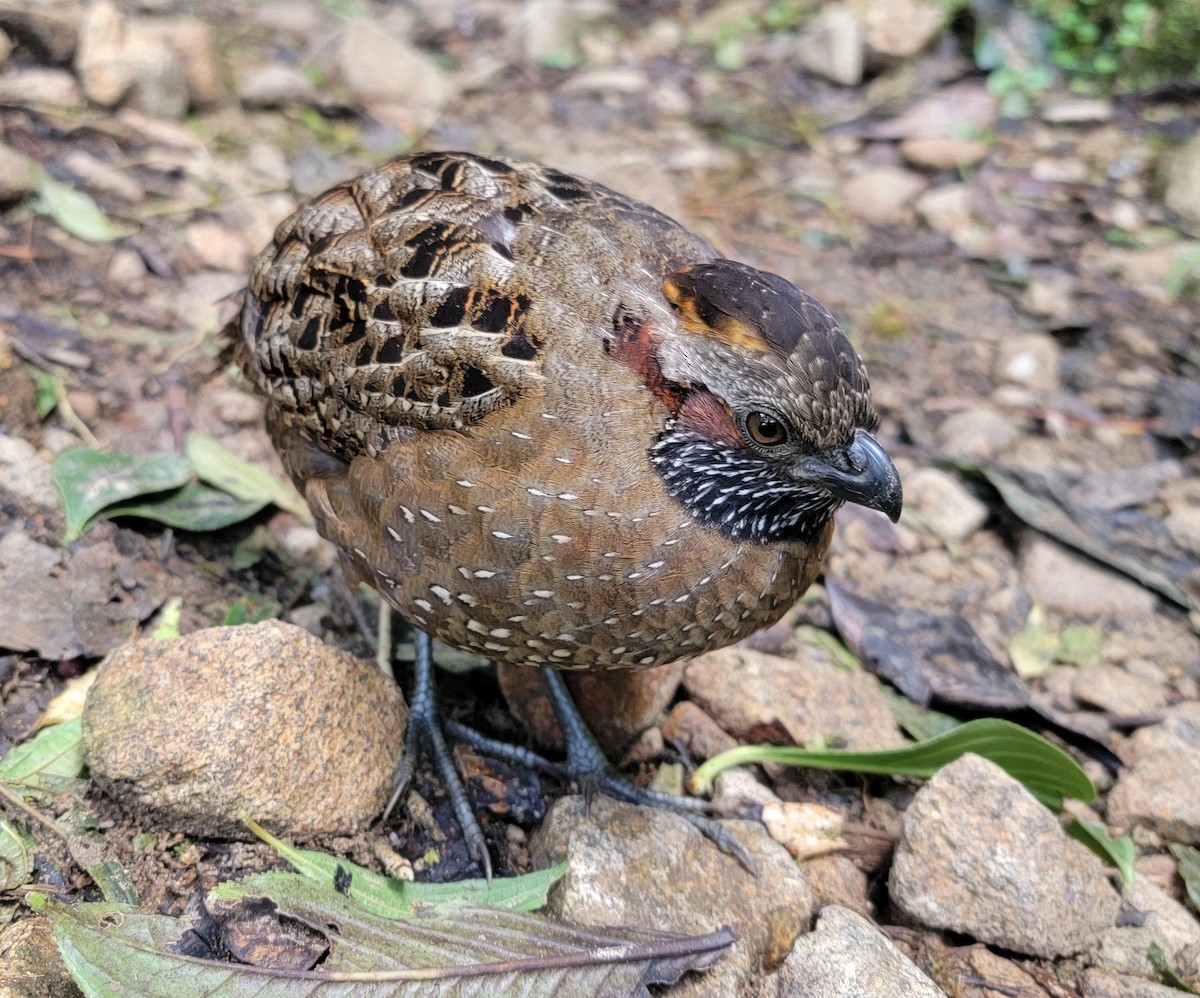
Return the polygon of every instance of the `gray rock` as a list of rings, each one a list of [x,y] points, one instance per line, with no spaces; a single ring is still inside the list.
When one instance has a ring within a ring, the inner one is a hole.
[[[1109,882],[1105,867],[1093,854],[1067,836],[1053,815],[1018,783],[995,764],[970,754],[939,771],[916,796],[905,814],[889,882],[892,898],[906,914],[927,926],[969,934],[985,943],[1047,958],[1077,953],[1095,945],[1116,920],[1121,900]]]
[[[964,183],[956,183],[929,189],[917,198],[914,206],[921,219],[933,230],[951,237],[961,243],[975,223],[971,210],[972,187]]]
[[[872,224],[894,224],[905,220],[909,215],[909,204],[926,188],[926,181],[915,173],[898,167],[881,166],[869,168],[845,181],[841,186],[841,195],[845,209],[852,215]]]
[[[1084,971],[1078,981],[1079,991],[1083,998],[1179,998],[1180,992],[1176,989],[1147,980],[1143,977],[1119,974],[1103,969],[1092,968]]]
[[[80,43],[75,55],[75,71],[85,93],[90,100],[104,107],[114,107],[125,97],[133,83],[134,68],[125,56],[128,27],[128,19],[119,6],[106,0],[87,7],[80,28]]]
[[[83,646],[75,628],[68,584],[60,578],[61,552],[37,542],[20,530],[10,530],[0,538],[0,595],[4,596],[0,608],[0,642],[4,648],[14,651],[35,651],[46,660],[57,660],[82,654]]]
[[[272,64],[252,71],[239,85],[239,96],[244,106],[251,108],[278,108],[310,104],[317,94],[311,82],[296,68],[280,64]]]
[[[937,468],[921,468],[904,478],[905,503],[912,505],[919,513],[922,519],[941,537],[958,542],[963,541],[981,527],[990,515],[987,505],[973,495],[957,478]]]
[[[83,95],[74,77],[66,70],[36,66],[30,67],[19,67],[9,66],[0,79],[0,101],[16,105],[37,105],[41,104],[62,108],[77,108],[84,104]]]
[[[156,27],[136,21],[132,22],[120,56],[131,73],[128,101],[130,106],[158,118],[177,120],[183,118],[190,105],[189,82],[183,58],[166,33]]]
[[[1033,532],[1028,532],[1022,545],[1020,562],[1022,579],[1032,599],[1038,603],[1069,616],[1084,618],[1100,614],[1122,615],[1154,613],[1155,596],[1134,582]],[[1071,580],[1069,585],[1062,584],[1065,579]]]
[[[1195,791],[1200,785],[1200,749],[1176,740],[1162,738],[1148,751],[1140,752],[1131,766],[1123,771],[1108,798],[1108,821],[1119,829],[1127,830],[1136,827],[1150,828],[1166,839],[1200,846],[1200,798]]]
[[[810,646],[801,646],[793,659],[740,648],[724,648],[701,656],[688,664],[683,683],[694,700],[728,733],[744,740],[798,745],[835,741],[850,748],[868,750],[896,747],[905,744],[876,678],[864,671],[845,673],[834,667],[826,653]]]
[[[1089,166],[1082,158],[1071,156],[1043,156],[1034,160],[1030,166],[1030,173],[1033,179],[1046,183],[1057,184],[1083,183],[1088,179]]]
[[[0,434],[0,490],[45,512],[58,511],[62,502],[53,482],[50,464],[25,440]]]
[[[373,664],[330,648],[300,628],[276,620],[253,625],[212,628],[167,641],[143,640],[121,647],[102,664],[86,700],[82,717],[85,757],[92,777],[124,808],[151,815],[161,826],[190,835],[249,838],[239,816],[245,812],[283,836],[353,833],[377,817],[391,790],[394,768],[401,751],[408,711],[396,687]]]
[[[0,29],[0,69],[3,69],[6,65],[14,47],[11,37],[4,31]]]
[[[759,993],[759,976],[783,963],[797,936],[806,929],[811,913],[811,899],[805,878],[785,849],[771,841],[763,827],[756,822],[732,822],[728,825],[753,855],[759,872],[754,877],[678,816],[665,811],[623,804],[602,796],[593,800],[589,814],[581,797],[559,799],[529,844],[535,867],[569,860],[569,871],[551,895],[549,915],[584,924],[624,925],[696,933],[735,923],[742,925],[742,938],[705,974],[685,979],[671,991],[671,996],[719,996]]]
[[[861,7],[865,43],[869,59],[873,62],[905,59],[915,55],[929,45],[942,28],[946,15],[938,5],[927,0],[870,0]]]
[[[939,170],[949,170],[978,165],[986,158],[990,146],[979,140],[948,137],[914,137],[903,140],[900,145],[900,153],[908,163],[921,168]]]
[[[338,51],[338,65],[341,76],[351,90],[362,100],[395,103],[418,108],[440,109],[453,97],[456,88],[449,74],[428,55],[405,40],[382,31],[372,18],[356,18],[345,25]]]
[[[317,39],[327,28],[329,23],[329,13],[315,0],[266,0],[249,8],[250,15],[263,28],[277,35],[291,36],[303,40]]]
[[[1046,122],[1058,124],[1070,124],[1109,121],[1113,114],[1113,105],[1111,101],[1098,98],[1073,98],[1053,102],[1042,108],[1041,117]]]
[[[63,163],[91,193],[102,193],[110,195],[131,204],[141,202],[146,196],[145,189],[132,171],[113,165],[82,149],[71,149],[63,158]]]
[[[585,9],[596,6],[592,4],[576,4],[566,0],[524,0],[515,19],[515,40],[525,58],[536,64],[572,63],[581,58],[578,43],[582,22],[581,11],[574,9],[580,7]]]
[[[1175,510],[1164,519],[1164,526],[1172,540],[1181,547],[1196,555],[1200,555],[1200,508],[1193,507]]]
[[[178,55],[182,66],[190,107],[205,110],[217,109],[227,101],[228,93],[225,82],[225,71],[218,54],[211,24],[199,17],[166,22],[158,26],[162,36]]]
[[[1032,315],[1048,318],[1060,322],[1066,322],[1071,318],[1075,310],[1074,297],[1078,282],[1075,276],[1065,271],[1048,268],[1039,268],[1032,273],[1020,303],[1023,310]],[[1054,359],[1057,368],[1058,355],[1056,351]]]
[[[1102,665],[1078,671],[1072,685],[1072,694],[1077,701],[1119,716],[1132,716],[1152,714],[1166,707],[1166,694],[1162,684],[1147,678],[1136,676],[1117,666]]]
[[[1178,744],[1200,750],[1200,702],[1193,701],[1176,704],[1165,711],[1162,721],[1156,725],[1141,728],[1133,735],[1132,743],[1138,756],[1150,751],[1157,747],[1169,747]]]
[[[1187,953],[1200,949],[1200,925],[1187,909],[1161,889],[1139,875],[1123,895],[1124,907],[1139,917],[1125,917],[1120,925],[1111,927],[1103,933],[1099,944],[1092,955],[1094,963],[1107,969],[1145,977],[1155,977],[1156,972],[1147,955],[1150,947],[1156,943],[1172,966],[1183,967]]]
[[[831,905],[822,910],[813,933],[798,938],[780,971],[781,995],[809,998],[878,998],[885,995],[902,995],[906,998],[943,998],[944,993],[885,937],[872,922],[846,908]]]
[[[858,8],[854,3],[838,2],[823,5],[798,37],[793,52],[793,58],[800,67],[842,85],[852,86],[861,82],[864,68],[864,51],[863,28]]]
[[[868,896],[868,876],[851,857],[843,853],[832,853],[805,860],[801,866],[809,882],[815,908],[820,911],[827,910],[832,905],[838,905],[868,918],[875,908]]]
[[[1200,135],[1195,135],[1172,154],[1166,163],[1163,201],[1167,208],[1193,223],[1200,223]]]
[[[996,375],[999,379],[1028,388],[1037,393],[1048,394],[1059,388],[1059,367],[1060,351],[1056,342],[1049,335],[1035,334],[1025,334],[1003,338],[998,347],[995,370]]]
[[[984,458],[994,457],[1014,443],[1020,437],[1020,429],[1012,419],[993,409],[980,407],[951,414],[940,426],[938,433],[943,450],[949,455],[955,457]]]
[[[160,22],[127,17],[119,5],[102,0],[85,10],[75,62],[76,73],[87,98],[105,107],[115,107],[127,98],[134,107],[156,117],[179,119],[186,113],[190,103],[189,80],[182,55],[170,37],[171,30]],[[197,78],[218,76],[214,69],[197,66]],[[192,39],[192,58],[198,58]]]
[[[12,202],[34,195],[38,190],[36,166],[29,158],[8,146],[0,145],[0,203]]]
[[[140,253],[127,247],[121,247],[112,253],[106,271],[106,277],[114,286],[123,288],[132,293],[141,293],[144,289],[149,272]]]

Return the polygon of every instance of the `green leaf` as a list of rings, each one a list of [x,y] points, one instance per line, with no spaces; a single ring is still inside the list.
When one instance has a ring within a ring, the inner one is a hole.
[[[729,928],[691,938],[677,933],[570,926],[527,913],[463,904],[447,912],[409,921],[400,932],[395,922],[364,912],[335,890],[296,875],[278,874],[267,897],[234,882],[220,885],[223,898],[210,891],[207,906],[218,925],[252,914],[262,923],[274,917],[281,924],[303,924],[327,950],[316,970],[210,961],[180,955],[172,950],[186,926],[178,919],[142,913],[124,905],[89,903],[70,905],[33,893],[27,903],[50,921],[65,965],[87,996],[137,995],[142,998],[295,998],[299,994],[315,998],[419,998],[435,991],[444,998],[497,994],[545,998],[562,994],[643,994],[647,985],[672,984],[685,970],[707,968],[738,938]]]
[[[111,856],[102,836],[97,831],[86,831],[80,834],[70,835],[67,839],[68,850],[74,862],[89,874],[107,902],[111,904],[134,905],[138,903],[137,893],[127,872],[120,862]]]
[[[1045,609],[1035,604],[1029,611],[1026,623],[1022,630],[1013,637],[1008,649],[1013,668],[1022,679],[1030,679],[1044,675],[1054,661],[1059,645],[1058,635],[1045,629]]]
[[[245,823],[255,835],[271,846],[302,875],[323,884],[332,885],[349,877],[349,885],[342,893],[367,911],[385,918],[400,919],[412,917],[418,905],[423,916],[434,906],[465,902],[523,911],[535,911],[545,906],[549,888],[566,874],[566,862],[550,868],[521,876],[494,880],[489,888],[486,880],[467,880],[442,884],[420,883],[387,877],[343,859],[315,851],[299,849],[273,836],[252,819],[244,818]]]
[[[949,715],[930,708],[920,706],[890,687],[882,686],[880,689],[888,703],[894,718],[903,730],[912,738],[919,741],[928,739],[952,730],[961,724],[957,719]]]
[[[64,779],[76,779],[82,775],[84,766],[80,719],[76,719],[43,729],[31,740],[13,748],[0,760],[0,781],[28,788],[56,790]]]
[[[85,867],[87,873],[93,880],[108,903],[135,905],[139,902],[137,893],[132,881],[123,865],[115,859],[109,859]]]
[[[800,625],[795,628],[796,639],[803,644],[810,645],[827,653],[839,671],[847,673],[861,671],[862,665],[855,655],[834,635],[827,630],[809,625]]]
[[[567,70],[575,68],[580,62],[580,56],[572,46],[567,45],[555,48],[539,55],[537,61],[540,66],[550,69]]]
[[[744,746],[722,753],[702,765],[693,776],[693,790],[702,793],[709,790],[716,775],[732,766],[770,762],[824,769],[927,778],[943,766],[970,752],[991,760],[1024,785],[1036,797],[1053,810],[1060,810],[1064,796],[1092,802],[1097,794],[1089,778],[1074,759],[1042,737],[1014,723],[996,718],[972,720],[946,733],[903,748],[870,752],[834,750],[812,751],[794,747]]]
[[[1136,856],[1136,848],[1132,839],[1127,836],[1111,837],[1104,825],[1097,822],[1084,822],[1074,818],[1066,826],[1067,832],[1101,858],[1115,866],[1121,872],[1123,884],[1127,888],[1133,885],[1135,876],[1134,863]]]
[[[149,498],[142,502],[116,505],[103,510],[106,517],[131,516],[158,522],[174,528],[194,532],[205,532],[223,529],[256,515],[266,504],[264,500],[241,500],[210,486],[190,482],[175,490]]]
[[[1064,628],[1059,636],[1059,645],[1056,657],[1058,661],[1083,668],[1090,668],[1100,665],[1103,660],[1103,650],[1104,634],[1101,628],[1088,625],[1071,625]]]
[[[189,475],[186,459],[170,453],[153,455],[105,452],[84,446],[66,449],[55,458],[52,468],[53,479],[63,499],[66,525],[64,543],[68,543],[81,535],[99,513],[112,505],[137,497],[179,488],[187,482]]]
[[[36,174],[38,185],[38,195],[32,206],[35,210],[52,218],[59,227],[78,238],[91,242],[110,242],[131,234],[136,231],[133,227],[118,225],[107,218],[93,199],[84,192],[57,181],[38,167]]]
[[[714,61],[719,68],[728,71],[736,71],[742,69],[745,64],[745,53],[743,41],[739,38],[730,36],[717,39],[714,43],[713,50]]]
[[[8,821],[1,821],[0,826],[0,890],[9,891],[21,886],[32,879],[33,867],[33,855],[36,844],[35,839]]]
[[[311,520],[311,514],[304,500],[292,485],[265,468],[246,461],[231,452],[215,439],[203,434],[193,433],[188,435],[185,450],[192,470],[198,478],[240,500],[269,502],[307,522]]]
[[[35,411],[38,421],[44,421],[57,406],[59,402],[60,394],[63,390],[61,381],[49,372],[27,365],[33,381],[35,393]]]
[[[180,636],[182,598],[173,596],[159,611],[151,637],[157,640],[168,640]]]
[[[1200,913],[1200,851],[1195,848],[1176,843],[1169,843],[1168,848],[1177,861],[1178,872],[1184,883],[1188,897],[1193,907]]]
[[[1148,947],[1147,956],[1163,984],[1176,989],[1186,994],[1195,995],[1199,993],[1185,982],[1173,967],[1163,951],[1159,943],[1153,942]]]
[[[282,608],[278,602],[255,594],[246,594],[238,598],[229,608],[220,622],[222,626],[237,626],[248,623],[255,623],[274,618],[281,612]]]

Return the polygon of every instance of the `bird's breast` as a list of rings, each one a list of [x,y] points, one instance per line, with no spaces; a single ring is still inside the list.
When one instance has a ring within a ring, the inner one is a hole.
[[[592,371],[576,385],[563,385],[494,415],[470,432],[427,431],[394,441],[377,456],[356,456],[339,475],[309,480],[303,487],[325,534],[339,545],[353,574],[374,586],[413,624],[460,648],[510,662],[565,668],[649,667],[726,644],[778,619],[812,582],[825,548],[737,543],[700,524],[668,495],[648,459],[647,413],[658,419],[659,402],[636,384],[616,393]],[[571,405],[554,395],[571,391]]]

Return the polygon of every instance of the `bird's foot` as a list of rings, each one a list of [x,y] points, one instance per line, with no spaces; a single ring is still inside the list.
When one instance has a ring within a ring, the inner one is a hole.
[[[409,697],[409,715],[403,754],[396,772],[394,790],[383,814],[386,819],[408,789],[415,771],[416,762],[422,750],[428,750],[432,757],[463,835],[469,854],[482,868],[489,886],[492,879],[492,867],[484,835],[457,769],[443,733],[443,722],[438,705],[433,675],[431,638],[422,632],[414,632],[415,650],[412,687]]]
[[[597,791],[621,801],[667,810],[681,816],[724,852],[734,857],[751,873],[758,872],[754,860],[744,845],[722,824],[703,813],[712,809],[711,803],[695,798],[676,795],[637,786],[614,771],[581,716],[560,673],[546,668],[543,672],[543,680],[567,747],[567,758],[562,768],[573,782],[580,787],[586,800]]]
[[[489,738],[472,729],[454,722],[446,722],[446,733],[480,752],[576,784],[588,801],[597,791],[624,802],[658,808],[678,814],[695,827],[723,851],[733,856],[752,873],[756,872],[755,863],[745,846],[724,826],[704,813],[712,810],[712,804],[701,799],[671,794],[640,787],[615,772],[582,718],[560,673],[554,670],[542,670],[543,680],[566,744],[566,761],[555,763],[526,748]]]

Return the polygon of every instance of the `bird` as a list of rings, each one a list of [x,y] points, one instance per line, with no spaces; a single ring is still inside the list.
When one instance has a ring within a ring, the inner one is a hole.
[[[646,791],[614,773],[571,701],[561,670],[645,669],[730,644],[778,620],[815,580],[831,540],[834,512],[847,501],[899,518],[903,491],[896,468],[876,438],[879,424],[863,362],[829,310],[781,276],[729,259],[666,214],[600,184],[541,164],[461,152],[425,152],[397,157],[314,198],[281,223],[253,266],[240,310],[224,331],[230,355],[265,403],[265,423],[283,465],[313,511],[318,530],[337,547],[349,581],[369,583],[416,631],[415,675],[397,795],[407,783],[419,751],[431,750],[472,856],[492,875],[485,842],[448,750],[431,664],[431,637],[502,663],[540,668],[567,743],[566,771],[572,779],[620,798],[675,809],[723,848],[748,862],[744,848],[694,800]]]

